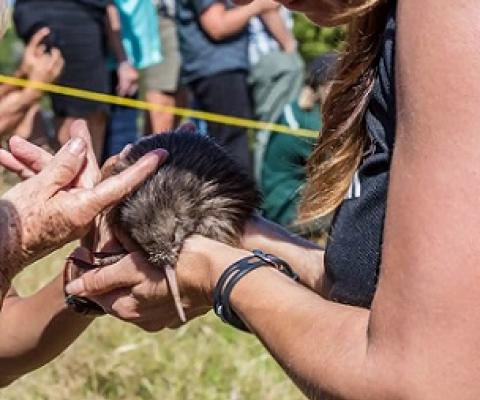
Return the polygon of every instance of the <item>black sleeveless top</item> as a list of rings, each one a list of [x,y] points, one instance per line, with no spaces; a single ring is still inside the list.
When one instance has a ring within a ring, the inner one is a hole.
[[[395,73],[394,69],[396,16],[396,1],[392,1],[392,10],[388,18],[379,59],[377,77],[365,117],[365,123],[372,142],[372,149],[364,158],[353,180],[348,194],[335,215],[326,251],[325,260],[326,273],[330,289],[329,296],[332,300],[358,306],[369,307],[375,292],[380,262],[389,173],[395,133]]]

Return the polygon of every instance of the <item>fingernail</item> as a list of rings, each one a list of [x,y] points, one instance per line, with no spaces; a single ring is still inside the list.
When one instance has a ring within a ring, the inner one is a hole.
[[[73,295],[78,295],[85,291],[83,280],[81,279],[77,279],[70,282],[65,286],[65,290],[68,294]]]
[[[130,151],[133,146],[132,144],[127,144],[122,150],[119,155],[119,157],[123,159],[124,158],[128,155]]]
[[[72,139],[68,145],[68,148],[69,152],[76,156],[80,155],[84,152],[86,148],[86,144],[84,140],[80,138],[76,138]]]
[[[164,149],[157,149],[152,151],[152,153],[153,153],[159,158],[160,162],[164,161],[169,155],[168,151],[167,151]]]

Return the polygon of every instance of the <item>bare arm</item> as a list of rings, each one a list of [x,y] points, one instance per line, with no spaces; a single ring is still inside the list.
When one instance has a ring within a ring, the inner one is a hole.
[[[276,6],[275,2],[268,0],[256,0],[251,3],[230,9],[226,8],[223,2],[215,2],[200,14],[200,23],[202,27],[213,40],[219,41],[224,40],[242,31],[247,25],[251,17],[255,16]]]
[[[475,0],[448,1],[444,0],[404,0],[399,3],[396,77],[398,104],[396,144],[390,178],[381,271],[376,294],[371,311],[330,302],[308,289],[291,281],[273,269],[261,268],[246,275],[232,291],[231,305],[304,392],[312,399],[320,399],[324,392],[331,397],[352,400],[386,400],[480,399],[478,375],[480,368],[480,314],[477,310],[480,299],[478,284],[480,257],[480,223],[478,209],[480,194],[480,120],[478,116],[480,101],[480,56],[478,49],[480,7]],[[233,262],[249,254],[246,250],[236,249],[202,238],[194,238],[186,244],[177,266],[178,280],[191,317],[211,305],[213,288],[221,273]],[[105,269],[96,274],[88,273],[71,287],[73,294],[96,295],[109,280]],[[159,289],[158,278],[148,281],[148,267],[138,262],[136,282],[131,295]],[[136,302],[122,307],[120,297],[114,312],[124,319],[138,322],[141,310]],[[156,322],[175,314],[170,303],[164,302],[154,314]],[[110,280],[130,267],[125,260],[109,270]],[[148,327],[175,326],[171,319]],[[117,281],[116,289],[129,279],[123,275]],[[163,281],[162,293],[169,293]]]
[[[21,298],[13,293],[6,297],[0,316],[0,386],[6,386],[20,376],[37,368],[49,362],[67,348],[88,326],[92,322],[91,318],[76,313],[66,308],[63,293],[63,276],[59,276],[33,296],[26,298]]]
[[[265,252],[274,254],[288,262],[300,277],[302,283],[319,293],[324,293],[325,284],[324,279],[324,250],[317,245],[301,237],[290,232],[276,224],[260,217],[253,217],[247,224],[241,245],[245,249],[249,250],[260,249]]]
[[[268,10],[259,15],[261,19],[269,31],[280,45],[282,50],[288,53],[293,53],[297,48],[297,43],[291,32],[286,25],[282,17],[281,16],[278,8],[274,9]]]
[[[118,63],[129,60],[128,59],[122,43],[121,30],[121,26],[120,17],[116,6],[111,2],[106,8],[106,20],[107,34],[108,40],[114,56]]]
[[[480,143],[478,109],[480,102],[480,59],[477,40],[480,9],[477,2],[470,0],[458,2],[431,0],[420,2],[405,0],[399,3],[399,24],[397,55],[398,118],[396,145],[391,174],[380,280],[371,312],[328,302],[268,269],[258,270],[245,277],[233,292],[233,305],[285,369],[312,399],[325,392],[335,397],[349,399],[402,399],[479,398],[478,371],[480,367],[480,349],[478,342],[480,319],[476,306],[480,301],[477,278],[480,259],[480,242],[478,214],[478,199],[480,195]],[[445,34],[452,40],[448,43],[444,41]]]
[[[118,95],[123,96],[132,96],[137,92],[139,76],[138,71],[130,64],[122,40],[120,15],[117,8],[114,4],[108,4],[107,9],[106,17],[107,35],[110,46],[117,62],[117,72],[118,82],[116,90]]]

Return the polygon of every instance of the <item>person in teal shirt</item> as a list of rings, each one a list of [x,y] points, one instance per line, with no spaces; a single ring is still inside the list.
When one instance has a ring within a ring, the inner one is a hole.
[[[320,221],[315,226],[303,227],[297,224],[297,210],[302,188],[306,180],[306,162],[312,151],[317,139],[276,133],[272,133],[266,147],[261,174],[261,188],[264,196],[264,200],[262,208],[264,217],[299,233],[309,236],[317,236],[328,227],[328,219]],[[314,60],[309,67],[309,77],[297,100],[285,106],[281,116],[277,122],[293,129],[308,129],[316,131],[320,131],[322,127],[321,104],[329,87],[329,75],[336,58],[334,54],[326,54]]]
[[[112,87],[112,93],[123,97],[138,98],[138,91],[139,71],[162,62],[161,47],[156,16],[156,10],[152,0],[115,0],[107,8],[109,19],[108,35],[113,58],[110,63]],[[106,130],[103,160],[121,151],[125,145],[136,141],[138,137],[138,110],[119,106],[111,106],[110,119]]]

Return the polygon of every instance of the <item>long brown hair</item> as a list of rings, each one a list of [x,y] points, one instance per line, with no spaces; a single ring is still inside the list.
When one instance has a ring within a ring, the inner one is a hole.
[[[378,51],[388,12],[388,2],[384,0],[366,0],[357,2],[351,9],[351,14],[344,10],[343,20],[350,16],[350,22],[347,29],[347,42],[334,76],[333,84],[322,108],[323,118],[323,130],[318,143],[308,162],[307,169],[308,179],[300,206],[300,222],[308,222],[328,214],[337,208],[345,196],[355,172],[358,167],[368,141],[368,136],[363,119],[375,79]]]

